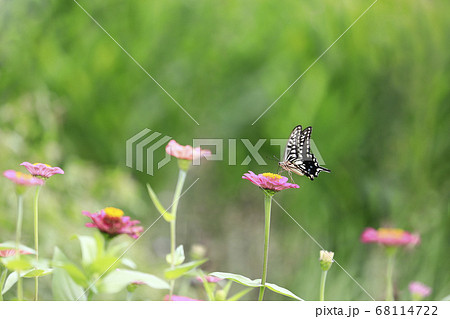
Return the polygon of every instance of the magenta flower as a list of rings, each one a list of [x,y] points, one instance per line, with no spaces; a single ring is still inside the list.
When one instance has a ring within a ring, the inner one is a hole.
[[[107,234],[111,237],[121,234],[126,234],[133,238],[138,238],[140,234],[143,230],[143,227],[139,226],[134,226],[141,222],[137,220],[133,220],[128,216],[124,216],[124,212],[122,210],[112,207],[108,207],[98,212],[92,213],[85,211],[81,212],[92,219],[92,223],[86,223],[86,227],[90,227],[97,228],[102,232]]]
[[[10,257],[15,255],[16,253],[16,249],[11,249],[7,248],[9,249],[0,249],[0,257]],[[19,254],[23,255],[30,254],[32,253],[26,251],[20,250],[19,249]]]
[[[287,183],[288,179],[287,177],[276,174],[270,173],[265,173],[257,175],[251,171],[247,172],[242,178],[250,181],[257,186],[270,191],[277,192],[285,189],[294,188],[299,188],[299,185],[295,184]]]
[[[61,168],[57,167],[53,167],[47,164],[40,163],[36,163],[32,164],[28,162],[24,162],[19,165],[25,166],[26,169],[34,176],[38,177],[47,178],[46,179],[56,174],[64,174],[64,172]]]
[[[194,299],[187,297],[174,295],[173,294],[171,299],[169,295],[167,295],[164,297],[164,301],[201,301],[203,300]]]
[[[12,170],[8,170],[3,173],[4,176],[15,183],[15,184],[23,186],[28,186],[41,185],[44,183],[41,179],[33,177],[32,175],[26,174]]]
[[[417,245],[420,241],[420,236],[416,234],[412,234],[408,232],[401,229],[389,228],[381,228],[377,230],[370,228],[366,228],[361,235],[360,242],[367,243],[378,243],[387,246],[413,246]]]
[[[433,289],[420,282],[411,282],[408,287],[410,292],[412,295],[414,300],[420,300],[430,295]]]
[[[204,150],[199,147],[195,148],[189,145],[183,146],[177,143],[175,140],[171,140],[167,145],[166,148],[166,152],[170,155],[175,157],[179,159],[191,160],[198,159],[201,157],[206,157],[211,155],[211,151],[209,150]]]
[[[204,279],[205,280],[209,283],[215,283],[224,279],[220,278],[211,276],[207,276],[201,277],[202,276],[197,276],[196,279],[198,282],[203,283]]]

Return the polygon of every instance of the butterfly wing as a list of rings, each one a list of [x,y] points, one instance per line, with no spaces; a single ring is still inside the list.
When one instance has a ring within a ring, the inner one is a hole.
[[[330,170],[320,166],[317,160],[310,150],[310,140],[312,132],[312,127],[308,127],[303,130],[301,125],[295,127],[291,134],[286,147],[283,167],[288,170],[299,175],[305,175],[312,180],[322,171],[331,172]]]
[[[302,161],[298,160],[293,163],[295,167],[299,169],[302,173],[312,180],[316,177],[318,177],[318,176],[321,171],[330,172],[332,172],[330,170],[320,166],[317,160],[313,154],[312,155],[311,153],[309,158]]]
[[[293,130],[287,142],[284,155],[284,162],[292,162],[296,159],[298,158],[299,150],[298,146],[299,144],[300,137],[302,133],[302,126],[298,124]]]

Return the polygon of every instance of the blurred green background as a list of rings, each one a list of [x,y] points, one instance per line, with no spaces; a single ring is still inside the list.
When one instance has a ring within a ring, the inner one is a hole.
[[[422,242],[416,249],[399,253],[394,281],[399,299],[408,300],[408,282],[419,280],[434,288],[430,299],[439,300],[450,294],[450,281],[448,249],[450,244],[449,183],[450,26],[448,1],[418,0],[379,1],[254,125],[250,125],[373,1],[363,1],[215,1],[211,0],[123,1],[78,1],[201,125],[197,125],[72,1],[26,1],[0,1],[0,170],[17,169],[22,161],[41,162],[62,167],[67,174],[50,179],[41,195],[41,255],[51,258],[55,243],[74,260],[81,255],[74,234],[94,234],[83,225],[88,221],[81,210],[95,211],[107,206],[117,206],[148,227],[159,215],[146,194],[145,183],[150,182],[167,208],[170,204],[177,177],[177,167],[174,160],[150,176],[125,166],[125,141],[146,127],[170,136],[182,144],[191,144],[193,138],[218,138],[233,139],[287,138],[295,124],[313,125],[313,139],[332,174],[323,174],[312,182],[304,177],[294,177],[301,189],[282,192],[275,198],[324,248],[334,251],[337,262],[377,299],[384,299],[385,257],[381,247],[363,245],[358,238],[365,227],[393,226],[420,233]],[[189,172],[186,187],[199,177],[199,182],[180,200],[177,242],[187,249],[196,243],[206,246],[210,260],[202,269],[239,273],[254,279],[261,277],[264,221],[262,192],[240,176],[250,169],[257,173],[276,172],[279,148],[265,143],[260,152],[269,166],[255,164],[230,166],[226,161],[207,161]],[[306,300],[318,299],[320,275],[319,248],[276,204],[273,208],[268,281],[287,288]],[[168,250],[169,226],[161,218],[129,252],[141,269],[163,277],[164,257]],[[335,264],[328,274],[327,300],[369,300],[368,296]],[[4,178],[0,179],[0,241],[13,240],[16,217],[16,204],[12,185]],[[32,246],[32,192],[28,192],[25,206],[24,243]],[[161,299],[164,292],[141,288],[136,299]],[[51,300],[50,277],[42,279],[42,299]],[[185,282],[179,294],[205,298]],[[238,142],[238,165],[248,154],[242,143]],[[100,295],[99,299],[125,299],[124,295]],[[282,296],[266,293],[267,300],[286,300]],[[165,156],[162,148],[154,154],[158,158]],[[245,298],[256,299],[256,290]]]

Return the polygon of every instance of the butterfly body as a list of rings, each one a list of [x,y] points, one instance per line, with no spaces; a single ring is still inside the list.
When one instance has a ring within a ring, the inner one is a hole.
[[[320,166],[317,160],[310,150],[310,139],[312,131],[312,127],[308,127],[303,130],[301,125],[297,125],[292,132],[287,143],[284,155],[284,162],[279,162],[279,166],[285,170],[302,176],[304,175],[313,180],[321,171],[330,172],[330,170]]]

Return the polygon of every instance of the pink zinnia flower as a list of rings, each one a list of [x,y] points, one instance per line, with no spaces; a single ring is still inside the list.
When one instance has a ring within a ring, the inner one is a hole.
[[[377,230],[370,228],[366,228],[361,235],[361,241],[364,243],[379,243],[388,246],[407,246],[405,245],[413,246],[417,245],[420,241],[419,235],[413,234],[410,233],[401,229],[389,228],[381,228]]]
[[[9,249],[0,249],[0,257],[10,257],[15,255],[16,253],[16,249],[11,249],[7,248]],[[31,254],[31,253],[26,251],[20,250],[19,249],[19,254],[23,255],[27,254]]]
[[[413,295],[414,299],[421,299],[426,297],[430,295],[433,289],[420,282],[411,282],[408,287],[411,294]]]
[[[174,140],[172,140],[167,144],[166,148],[166,152],[170,155],[175,157],[179,159],[191,160],[198,159],[201,157],[206,157],[211,155],[211,151],[209,150],[204,150],[199,147],[195,148],[189,145],[183,146],[179,144]]]
[[[45,178],[48,178],[56,174],[64,174],[64,172],[61,168],[57,167],[53,167],[47,164],[40,163],[36,163],[32,164],[28,162],[24,162],[19,165],[25,166],[26,169],[34,176]]]
[[[4,176],[15,183],[15,184],[23,186],[28,186],[41,185],[44,183],[41,179],[33,177],[32,175],[26,174],[12,170],[8,170],[3,173]]]
[[[285,189],[294,188],[299,188],[299,185],[295,184],[287,183],[288,179],[287,177],[276,174],[270,173],[265,173],[257,175],[251,171],[247,172],[242,178],[250,181],[257,186],[269,191],[277,192]]]
[[[203,283],[203,281],[204,279],[209,283],[215,283],[224,279],[220,278],[211,276],[203,276],[205,277],[203,279],[201,276],[197,276],[196,279],[198,282]]]
[[[171,299],[169,295],[167,295],[164,297],[164,301],[201,301],[203,300],[194,299],[187,297],[174,295],[173,294]]]
[[[98,212],[92,213],[85,211],[81,212],[92,219],[92,223],[86,223],[86,227],[91,227],[98,228],[102,232],[108,234],[112,237],[121,234],[126,234],[133,238],[138,238],[143,229],[141,226],[134,226],[141,222],[137,220],[133,220],[128,216],[124,216],[124,212],[122,210],[112,207],[108,207]]]

